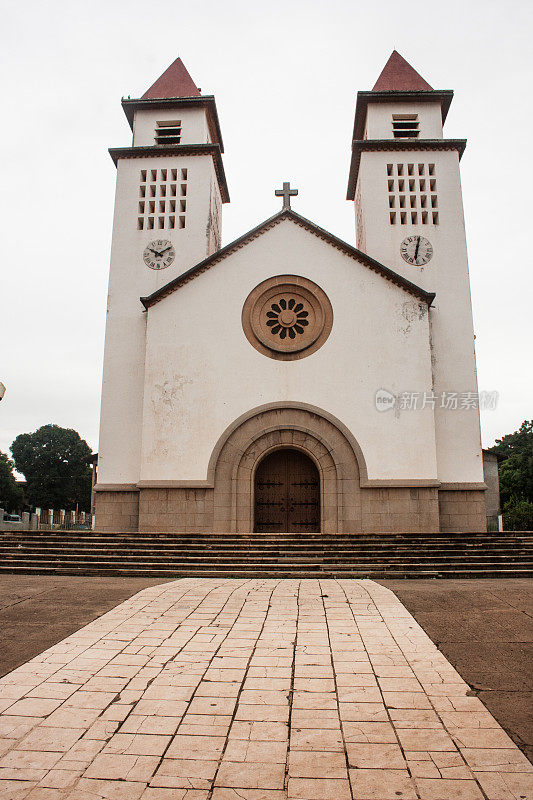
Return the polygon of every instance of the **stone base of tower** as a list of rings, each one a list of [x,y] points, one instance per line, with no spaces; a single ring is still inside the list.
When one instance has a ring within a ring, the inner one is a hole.
[[[326,519],[322,529],[324,533],[392,533],[481,532],[486,530],[486,515],[484,491],[479,489],[449,489],[396,487],[392,488],[361,488],[359,506],[334,532]],[[95,530],[105,532],[141,532],[146,533],[169,532],[192,533],[247,533],[254,530],[250,520],[240,517],[236,504],[229,503],[227,507],[215,507],[215,490],[210,488],[146,488],[137,490],[97,491],[95,506]]]
[[[139,532],[139,490],[122,490],[112,491],[100,490],[95,493],[95,530],[103,532]]]
[[[486,515],[485,492],[481,489],[439,489],[439,503],[440,531],[445,532],[486,532]]]

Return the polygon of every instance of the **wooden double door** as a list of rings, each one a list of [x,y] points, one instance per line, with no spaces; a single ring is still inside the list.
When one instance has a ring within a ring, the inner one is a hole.
[[[298,450],[280,449],[265,457],[256,470],[255,481],[255,518],[254,531],[259,532],[320,532],[321,511],[320,506],[320,479],[317,467],[310,458]]]

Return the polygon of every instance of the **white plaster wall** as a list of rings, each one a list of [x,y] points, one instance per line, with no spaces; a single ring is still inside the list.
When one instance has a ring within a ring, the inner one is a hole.
[[[135,483],[139,480],[143,388],[144,376],[146,315],[138,298],[152,292],[206,257],[207,253],[207,229],[211,185],[218,187],[211,157],[172,157],[161,156],[153,158],[123,159],[118,162],[116,194],[108,298],[100,430],[99,461],[99,483]],[[139,231],[137,227],[140,175],[141,169],[157,169],[188,168],[186,225],[184,229]],[[170,268],[157,271],[149,269],[141,257],[148,242],[160,238],[172,240],[176,250],[176,260]]]
[[[428,291],[436,292],[436,299],[430,312],[433,352],[434,389],[438,395],[444,391],[477,392],[477,382],[474,347],[474,339],[465,230],[458,156],[456,151],[405,151],[401,152],[368,152],[362,154],[358,184],[361,189],[361,204],[365,228],[367,253]],[[477,409],[448,411],[439,408],[435,411],[439,478],[443,482],[475,482],[483,480],[479,413]],[[425,163],[435,163],[439,220],[439,225],[391,225],[389,221],[387,163]],[[405,236],[421,234],[430,240],[434,249],[433,258],[425,267],[417,267],[406,263],[400,256],[400,245]]]
[[[156,145],[155,138],[156,125],[158,121],[173,121],[180,120],[182,125],[181,144],[195,144],[210,143],[210,138],[205,109],[198,107],[178,107],[174,109],[140,109],[135,112],[134,125],[133,146],[152,146]]]
[[[439,102],[393,102],[389,103],[373,103],[369,105],[367,114],[365,139],[394,139],[392,129],[392,114],[418,114],[419,122],[419,139],[442,139],[443,135],[441,107]]]
[[[408,385],[421,393],[432,388],[427,305],[293,223],[285,220],[149,309],[144,400],[141,480],[205,480],[208,462],[216,442],[227,426],[242,414],[259,405],[275,401],[300,401],[321,407],[340,419],[352,432],[364,452],[370,479],[436,479],[436,463],[433,416],[431,410],[415,413],[379,413],[375,408],[375,391],[383,386],[394,393]],[[326,343],[316,353],[299,361],[280,362],[256,352],[244,335],[241,323],[242,306],[251,289],[268,277],[287,273],[302,275],[318,283],[331,299],[334,315],[333,329]]]

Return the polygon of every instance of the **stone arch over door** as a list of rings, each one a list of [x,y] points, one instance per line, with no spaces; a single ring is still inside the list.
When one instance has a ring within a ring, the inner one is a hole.
[[[361,450],[352,436],[342,423],[326,412],[310,405],[292,402],[267,404],[252,410],[235,421],[220,438],[210,459],[208,478],[214,482],[214,531],[252,533],[254,514],[254,476],[258,463],[269,453],[280,448],[299,449],[311,458],[319,470],[321,485],[321,529],[324,533],[361,532],[360,475],[366,476],[366,467]]]

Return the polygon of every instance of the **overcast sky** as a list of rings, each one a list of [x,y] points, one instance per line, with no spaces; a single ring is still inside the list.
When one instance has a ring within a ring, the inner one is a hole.
[[[120,105],[121,96],[139,97],[179,54],[202,92],[216,95],[226,152],[225,165],[232,202],[223,209],[223,245],[280,209],[273,192],[287,179],[300,190],[294,209],[349,242],[355,243],[353,204],[345,201],[356,91],[371,89],[394,47],[436,88],[456,90],[445,131],[447,138],[468,138],[462,173],[475,324],[479,388],[500,392],[498,410],[482,412],[483,443],[486,447],[533,415],[531,272],[532,202],[531,113],[533,5],[529,0],[477,0],[441,3],[388,0],[372,3],[343,0],[268,0],[204,0],[200,3],[169,0],[94,0],[59,2],[3,2],[0,58],[2,63],[2,261],[0,267],[0,379],[8,389],[0,408],[0,449],[6,453],[15,436],[51,422],[75,429],[97,450],[104,328],[115,175],[107,147],[130,145],[130,131]]]

